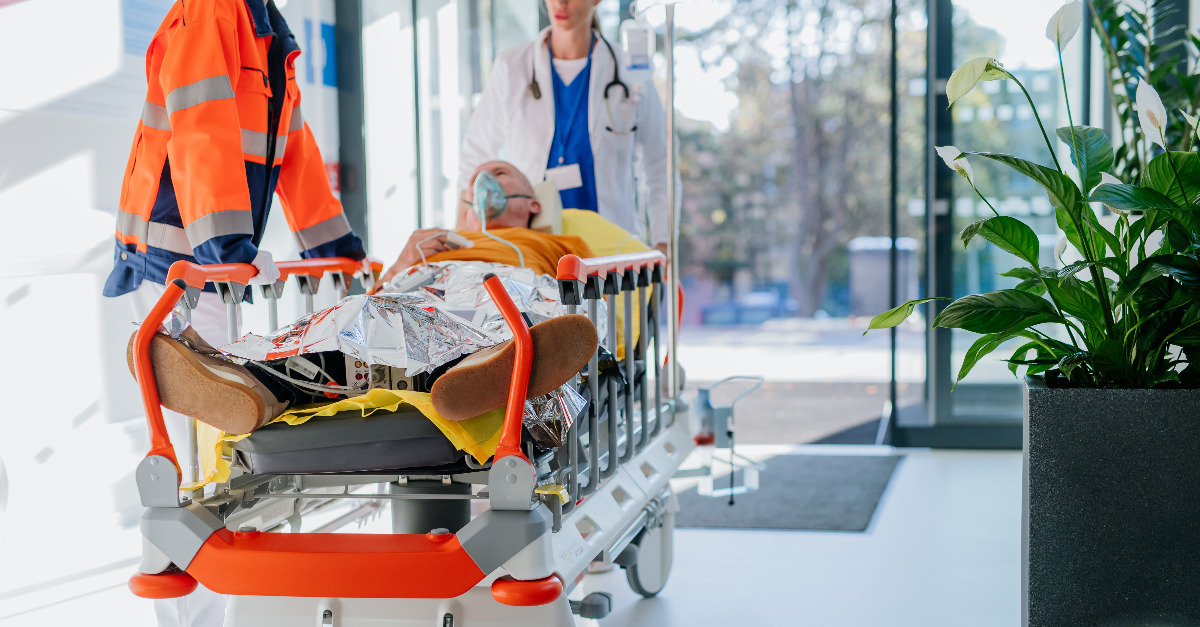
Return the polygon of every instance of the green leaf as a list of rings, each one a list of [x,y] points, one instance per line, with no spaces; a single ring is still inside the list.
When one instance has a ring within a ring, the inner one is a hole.
[[[964,154],[975,155],[1002,163],[1023,174],[1044,188],[1052,205],[1068,212],[1073,218],[1077,219],[1082,199],[1082,194],[1071,179],[1059,171],[1022,159],[1001,153],[969,152]]]
[[[1043,352],[1044,348],[1037,342],[1032,341],[1023,345],[1016,349],[1007,361],[1009,364],[1008,369],[1016,376],[1019,365],[1028,365],[1024,358],[1030,350],[1035,350],[1035,357]]]
[[[1100,202],[1115,210],[1132,211],[1139,211],[1169,209],[1178,209],[1177,205],[1168,197],[1154,189],[1126,184],[1101,184],[1093,191],[1091,196],[1088,200],[1092,202]]]
[[[1078,251],[1083,251],[1084,249],[1079,233],[1071,216],[1066,210],[1056,209],[1055,214],[1056,225],[1062,230],[1068,242]]]
[[[1098,237],[1102,243],[1110,249],[1114,254],[1118,254],[1121,249],[1121,244],[1114,234],[1102,225],[1100,223],[1095,213],[1089,206],[1085,206],[1081,213],[1081,219],[1085,226],[1088,232]],[[1096,252],[1098,257],[1102,257],[1106,254],[1104,248],[1098,246]]]
[[[1200,261],[1181,255],[1156,255],[1146,259],[1130,270],[1129,274],[1120,282],[1114,303],[1116,305],[1127,303],[1144,284],[1160,276],[1169,275],[1186,288],[1193,291],[1200,291]]]
[[[927,298],[907,301],[897,307],[877,315],[871,319],[867,331],[864,331],[863,335],[873,329],[880,329],[893,327],[898,325],[910,316],[914,311],[916,306],[923,303],[935,300],[951,300],[948,298]]]
[[[1075,369],[1092,358],[1090,354],[1086,352],[1079,352],[1064,356],[1055,366],[1070,380]]]
[[[1028,332],[1020,329],[1013,331],[984,335],[976,340],[966,353],[955,383],[963,380],[974,366],[984,357],[991,353],[1004,343],[1016,337],[1025,337]]]
[[[1040,273],[1036,272],[1030,268],[1022,267],[1018,267],[999,274],[999,276],[1014,278],[1022,280],[1026,280],[1041,277]]]
[[[959,328],[978,333],[994,333],[1013,329],[1019,322],[1025,328],[1045,322],[1063,322],[1052,304],[1043,298],[1013,289],[1008,289],[967,296],[954,301],[934,319],[934,327]]]
[[[1143,170],[1141,184],[1170,198],[1176,206],[1185,207],[1196,201],[1200,188],[1200,153],[1172,151],[1163,153],[1152,159]],[[1187,193],[1186,199],[1176,179],[1172,164],[1178,169],[1183,188]]]
[[[1073,277],[1068,277],[1059,282],[1049,282],[1048,287],[1050,296],[1063,312],[1087,323],[1096,326],[1104,326],[1104,315],[1098,299],[1093,290]]]
[[[1071,159],[1079,172],[1083,190],[1090,190],[1100,183],[1101,173],[1106,172],[1113,166],[1114,152],[1108,137],[1102,130],[1092,127],[1077,126],[1059,128],[1056,132],[1059,138],[1071,148]]]
[[[997,216],[977,221],[965,227],[959,236],[965,248],[974,236],[978,235],[1002,249],[1026,261],[1034,268],[1039,266],[1038,256],[1040,243],[1035,232],[1028,226],[1016,218],[1005,216]]]

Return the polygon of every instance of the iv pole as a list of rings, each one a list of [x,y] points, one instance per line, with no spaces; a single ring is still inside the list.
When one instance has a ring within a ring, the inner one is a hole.
[[[650,1],[644,3],[638,2],[634,9],[636,13],[643,13],[652,6],[663,5],[665,10],[666,105],[666,127],[668,147],[667,162],[668,227],[669,235],[669,270],[666,285],[666,298],[668,315],[669,355],[669,367],[667,371],[667,383],[671,398],[678,398],[680,390],[680,379],[678,367],[678,337],[679,333],[678,302],[678,280],[679,274],[678,257],[679,223],[676,176],[677,172],[676,163],[677,153],[675,137],[674,72],[674,17],[675,5],[684,0]]]

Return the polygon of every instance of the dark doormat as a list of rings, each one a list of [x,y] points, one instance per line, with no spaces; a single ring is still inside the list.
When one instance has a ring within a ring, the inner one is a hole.
[[[680,509],[675,522],[678,527],[844,531],[862,532],[868,528],[880,498],[902,456],[779,455],[765,460],[766,470],[759,475],[759,491],[735,496],[735,505],[730,506],[728,497],[701,497],[694,488],[678,494]],[[714,488],[728,487],[727,476],[715,481]]]

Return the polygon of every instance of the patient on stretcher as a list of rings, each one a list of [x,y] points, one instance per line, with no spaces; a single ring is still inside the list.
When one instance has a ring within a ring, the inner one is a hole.
[[[293,405],[328,401],[332,389],[347,397],[367,390],[354,388],[342,352],[407,370],[417,391],[428,391],[434,408],[445,419],[462,420],[505,405],[516,348],[495,328],[481,326],[483,316],[462,310],[463,302],[483,305],[480,269],[516,273],[504,279],[509,292],[524,290],[525,282],[552,286],[558,258],[568,254],[592,256],[588,246],[578,237],[535,232],[527,227],[540,209],[528,180],[507,162],[490,162],[479,168],[493,173],[510,199],[506,212],[487,221],[487,231],[516,246],[520,252],[483,234],[478,217],[457,233],[474,245],[457,247],[440,228],[414,231],[393,267],[384,276],[384,288],[373,296],[349,296],[329,309],[306,316],[269,337],[248,336],[223,349],[243,358],[233,357],[212,347],[189,327],[174,338],[158,333],[151,343],[151,362],[162,405],[232,434],[246,434],[266,424]],[[532,398],[553,392],[581,371],[597,348],[597,331],[585,315],[556,315],[559,310],[526,311],[526,319],[532,321],[533,359],[527,396]],[[341,325],[312,343],[286,353],[276,350],[326,322]],[[293,371],[309,369],[332,385],[308,386]],[[453,350],[421,350],[418,341]],[[369,337],[373,342],[355,345],[346,337]],[[267,348],[254,354],[256,343]],[[523,261],[528,270],[513,268]],[[129,363],[133,370],[131,337]]]

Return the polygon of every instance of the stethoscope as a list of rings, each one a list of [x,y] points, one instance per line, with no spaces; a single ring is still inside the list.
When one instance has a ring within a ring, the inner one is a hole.
[[[618,64],[614,49],[604,36],[598,31],[593,31],[609,50],[613,63],[613,76],[611,81],[606,84],[603,91],[603,95],[609,119],[610,125],[605,127],[607,131],[620,135],[627,135],[637,130],[636,123],[627,131],[618,131],[613,128],[615,122],[611,107],[611,101],[609,97],[610,90],[615,87],[619,87],[622,91],[626,100],[630,99],[630,92],[627,85],[619,78]],[[541,99],[542,93],[536,75],[536,49],[531,62],[531,81],[527,88],[531,95],[536,99]]]

